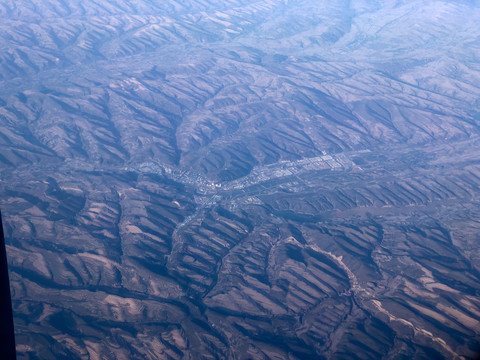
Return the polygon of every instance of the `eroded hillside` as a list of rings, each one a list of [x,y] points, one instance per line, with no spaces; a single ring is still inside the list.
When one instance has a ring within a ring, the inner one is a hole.
[[[5,0],[0,5],[0,205],[4,214],[19,359],[309,359],[392,359],[473,358],[479,350],[480,328],[480,146],[480,6],[477,1],[211,1],[155,1]]]

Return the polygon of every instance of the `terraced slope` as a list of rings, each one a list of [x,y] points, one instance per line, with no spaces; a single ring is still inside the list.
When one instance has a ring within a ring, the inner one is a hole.
[[[433,359],[472,359],[480,350],[480,126],[480,6],[477,1],[240,1],[153,1],[5,0],[0,3],[0,200],[8,245],[19,359]]]

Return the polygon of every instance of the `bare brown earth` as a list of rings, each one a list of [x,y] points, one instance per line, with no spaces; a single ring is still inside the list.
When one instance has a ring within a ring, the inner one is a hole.
[[[472,359],[480,349],[480,8],[477,1],[182,1],[4,0],[0,4],[0,204],[5,222],[19,359]]]

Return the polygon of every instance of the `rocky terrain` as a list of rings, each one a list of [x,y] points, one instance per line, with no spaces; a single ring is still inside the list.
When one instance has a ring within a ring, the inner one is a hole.
[[[2,0],[0,6],[0,202],[5,224],[19,359],[474,359],[480,351],[480,86],[480,5],[479,1],[379,1],[239,0],[220,1],[166,0],[44,0]]]

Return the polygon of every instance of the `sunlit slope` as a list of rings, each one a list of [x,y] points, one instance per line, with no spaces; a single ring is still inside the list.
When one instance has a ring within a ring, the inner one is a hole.
[[[475,357],[480,333],[480,245],[479,240],[480,142],[480,7],[475,1],[261,1],[40,1],[1,1],[0,7],[0,199],[8,245],[19,359],[68,359],[249,358],[418,359]]]

